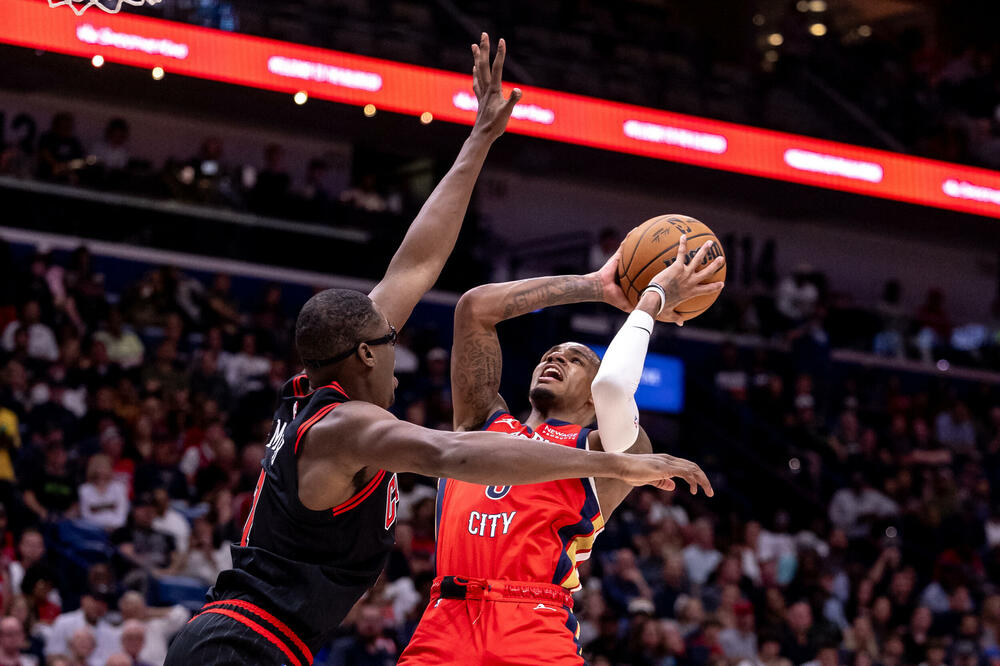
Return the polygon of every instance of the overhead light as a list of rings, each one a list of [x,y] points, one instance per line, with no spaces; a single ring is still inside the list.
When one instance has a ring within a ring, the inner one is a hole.
[[[308,98],[308,94],[304,91],[298,91],[293,95],[293,100],[296,105],[303,105],[307,102]]]
[[[796,9],[800,12],[804,13],[809,11],[809,4],[808,0],[799,0],[796,5]]]
[[[754,25],[759,27],[764,25],[766,20],[764,15],[758,13],[753,16],[752,21]]]
[[[811,12],[819,13],[827,11],[827,2],[824,0],[809,0],[808,7]]]
[[[164,79],[165,72],[163,68],[159,66],[157,66],[152,69],[151,74],[153,79],[158,81]]]
[[[374,104],[368,103],[363,108],[363,112],[366,117],[372,117],[376,114],[377,110]]]
[[[827,28],[825,24],[821,23],[815,23],[809,26],[809,32],[814,36],[820,37],[825,35],[827,32]]]
[[[864,37],[870,37],[872,34],[872,30],[870,26],[866,25],[862,25],[857,28],[857,32],[859,36]]]
[[[779,33],[773,33],[768,36],[767,40],[770,45],[775,47],[783,45],[783,36]]]
[[[433,121],[433,117],[432,113],[425,111],[420,116],[420,122],[425,125],[429,124]]]
[[[774,50],[769,50],[764,53],[764,57],[766,61],[772,63],[776,62],[779,58],[779,53]]]
[[[91,60],[91,64],[96,68],[102,67],[105,62],[104,56],[100,55],[94,55]]]

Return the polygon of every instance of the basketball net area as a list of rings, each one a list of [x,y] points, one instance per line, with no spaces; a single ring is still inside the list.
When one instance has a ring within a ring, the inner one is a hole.
[[[159,4],[160,0],[48,0],[49,7],[57,7],[65,5],[69,6],[74,12],[78,16],[82,15],[85,11],[91,7],[96,7],[104,12],[113,14],[120,12],[124,5],[129,5],[138,7],[146,4],[153,5]]]

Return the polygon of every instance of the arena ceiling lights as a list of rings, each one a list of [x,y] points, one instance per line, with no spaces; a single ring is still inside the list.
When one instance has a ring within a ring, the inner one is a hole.
[[[269,90],[373,108],[465,124],[473,123],[477,101],[469,92],[469,76],[388,61],[137,16],[90,13],[83,16],[51,9],[37,0],[5,0],[0,3],[0,42],[16,45],[133,66]],[[969,213],[1000,218],[1000,173],[849,145],[524,86],[524,96],[513,115],[508,131],[540,138]]]

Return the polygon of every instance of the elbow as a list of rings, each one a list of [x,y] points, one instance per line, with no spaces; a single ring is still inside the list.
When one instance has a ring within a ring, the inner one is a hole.
[[[490,304],[492,300],[490,292],[490,285],[481,285],[464,293],[457,304],[455,313],[456,321],[460,319],[467,321],[484,321],[495,323],[490,316]]]
[[[432,436],[427,438],[413,459],[412,471],[422,475],[435,477],[446,476],[451,464],[451,453],[437,437]]]
[[[592,383],[591,388],[592,393],[595,403],[614,399],[619,396],[630,396],[629,387],[619,379],[610,373],[603,374],[599,371]]]

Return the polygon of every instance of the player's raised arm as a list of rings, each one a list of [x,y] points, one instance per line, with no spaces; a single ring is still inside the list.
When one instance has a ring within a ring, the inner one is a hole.
[[[504,40],[500,40],[492,68],[489,61],[490,45],[488,34],[482,33],[480,44],[472,46],[474,60],[473,73],[473,87],[479,106],[475,123],[454,164],[429,197],[412,223],[380,283],[369,294],[397,329],[402,328],[417,303],[436,281],[454,246],[463,222],[473,189],[491,145],[504,131],[514,107],[521,96],[521,91],[515,88],[508,99],[504,99],[501,86],[506,47]]]
[[[456,308],[451,371],[454,423],[456,430],[475,430],[498,409],[507,409],[499,393],[502,358],[496,327],[499,322],[545,307],[581,302],[602,301],[623,309],[630,307],[614,277],[615,257],[599,271],[585,275],[541,277],[503,283],[487,284],[473,289],[463,295]]]

